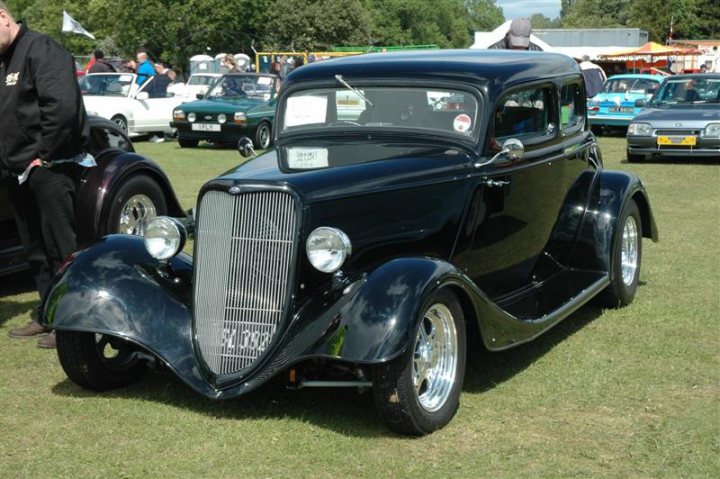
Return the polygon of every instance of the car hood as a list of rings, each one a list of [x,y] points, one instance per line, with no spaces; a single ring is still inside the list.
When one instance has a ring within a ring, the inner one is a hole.
[[[204,99],[182,104],[182,109],[187,112],[225,113],[239,111],[248,111],[260,105],[267,104],[263,100],[246,98],[230,99],[216,99]]]
[[[720,122],[720,109],[718,104],[697,104],[690,106],[679,106],[647,107],[638,115],[634,118],[633,122],[650,122],[655,127],[686,127],[699,126],[704,127],[707,123],[714,122]]]
[[[368,143],[366,135],[361,145],[346,141],[341,144],[306,143],[289,146],[279,146],[221,175],[216,180],[231,181],[235,184],[282,184],[290,186],[301,195],[306,203],[344,196],[350,196],[401,188],[446,179],[459,179],[460,172],[467,169],[473,160],[470,152],[463,149],[439,144],[403,144],[378,141]],[[293,148],[309,151],[320,151],[326,154],[330,167],[304,170],[288,168],[288,156]]]

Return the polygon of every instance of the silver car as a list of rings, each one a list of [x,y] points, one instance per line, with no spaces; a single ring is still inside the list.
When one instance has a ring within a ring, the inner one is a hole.
[[[628,162],[641,161],[647,158],[670,157],[682,157],[686,158],[705,157],[720,158],[720,74],[687,74],[667,77],[646,105],[644,100],[636,100],[636,106],[646,106],[644,110],[634,118],[628,128],[627,137],[627,158]]]

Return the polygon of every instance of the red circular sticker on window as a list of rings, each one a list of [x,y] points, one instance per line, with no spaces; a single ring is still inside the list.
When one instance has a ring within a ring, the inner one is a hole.
[[[453,126],[454,130],[461,133],[464,133],[470,130],[471,125],[472,121],[469,115],[465,114],[461,114],[454,118]]]

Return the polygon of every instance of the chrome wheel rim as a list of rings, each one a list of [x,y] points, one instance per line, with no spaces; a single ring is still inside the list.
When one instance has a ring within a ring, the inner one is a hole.
[[[259,128],[261,128],[259,136],[260,138],[260,146],[262,149],[266,149],[269,145],[270,132],[268,127],[265,125],[263,125]]]
[[[638,243],[637,226],[634,216],[629,216],[626,221],[623,229],[621,253],[621,266],[623,283],[628,286],[632,284],[635,278],[638,264]]]
[[[413,383],[420,405],[429,412],[434,412],[440,409],[445,403],[450,395],[455,380],[458,361],[457,335],[454,318],[451,312],[445,305],[439,303],[431,306],[424,314],[415,339],[413,362]]]
[[[155,205],[151,199],[147,196],[142,194],[138,194],[131,197],[125,204],[121,212],[118,225],[118,233],[134,235],[143,235],[147,222],[156,217],[157,213]]]

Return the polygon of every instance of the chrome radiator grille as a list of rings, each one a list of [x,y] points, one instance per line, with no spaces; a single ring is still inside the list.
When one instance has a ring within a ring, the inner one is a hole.
[[[288,303],[290,272],[294,254],[297,225],[297,215],[293,197],[286,192],[268,191],[232,195],[218,191],[210,191],[202,197],[198,212],[195,255],[194,320],[199,349],[206,364],[213,373],[220,375],[241,372],[261,356],[273,339]]]

